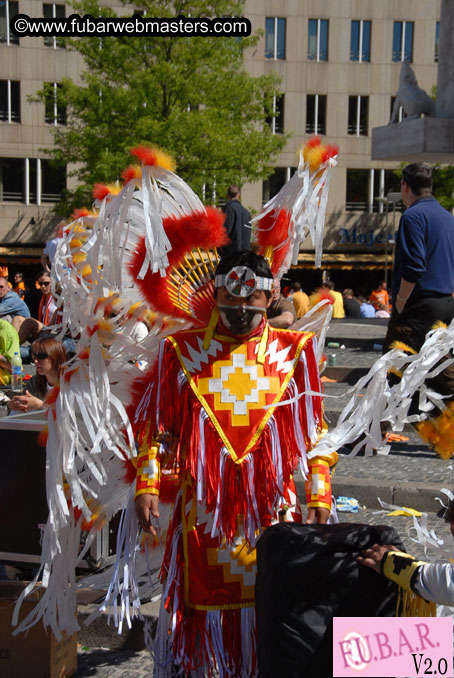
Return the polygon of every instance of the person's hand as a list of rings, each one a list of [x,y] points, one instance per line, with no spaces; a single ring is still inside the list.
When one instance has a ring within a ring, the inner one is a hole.
[[[330,515],[330,511],[326,508],[320,507],[309,507],[308,510],[306,519],[305,524],[310,524],[315,523],[326,524],[328,521]]]
[[[153,535],[157,534],[156,530],[151,523],[151,517],[159,518],[159,499],[158,495],[150,494],[140,494],[135,501],[135,510],[141,526],[144,531]]]
[[[30,394],[28,390],[26,390],[25,394],[13,396],[9,402],[9,408],[17,411],[26,412],[34,410],[39,409],[43,406],[43,400],[37,397]]]
[[[389,544],[385,545],[374,544],[371,548],[361,551],[362,555],[357,557],[357,561],[361,564],[367,566],[379,573],[380,573],[380,564],[383,557],[387,552],[392,551],[399,551],[399,549],[394,546]]]

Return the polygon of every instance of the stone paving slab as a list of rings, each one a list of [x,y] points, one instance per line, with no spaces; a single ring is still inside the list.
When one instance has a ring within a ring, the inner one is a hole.
[[[74,678],[87,678],[95,676],[99,678],[151,678],[153,669],[153,663],[149,652],[145,650],[137,652],[125,650],[121,651],[104,648],[89,649],[85,650],[79,647],[78,654],[78,669]]]

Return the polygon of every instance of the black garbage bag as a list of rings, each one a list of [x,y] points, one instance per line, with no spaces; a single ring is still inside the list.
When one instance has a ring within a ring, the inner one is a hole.
[[[362,524],[341,523],[332,525],[281,523],[268,528],[257,542],[256,608],[257,612],[257,645],[259,678],[332,678],[332,617],[363,616],[396,616],[397,586],[372,570],[357,563],[356,558],[362,550],[375,544],[393,544],[403,551],[402,544],[396,531],[391,527]]]

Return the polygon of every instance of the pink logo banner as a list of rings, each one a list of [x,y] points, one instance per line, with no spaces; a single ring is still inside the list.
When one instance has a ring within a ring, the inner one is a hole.
[[[356,678],[373,677],[446,676],[453,677],[453,619],[449,617],[395,617],[391,618],[377,617],[335,617],[333,621],[333,678],[352,677]]]

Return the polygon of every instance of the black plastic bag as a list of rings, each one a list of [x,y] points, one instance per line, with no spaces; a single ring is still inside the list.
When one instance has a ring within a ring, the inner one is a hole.
[[[257,622],[257,643],[259,678],[319,678],[332,676],[332,617],[379,616],[396,616],[397,586],[372,570],[357,563],[356,558],[362,550],[375,544],[393,544],[403,551],[402,544],[396,531],[391,527],[360,524],[341,523],[332,525],[304,525],[296,523],[281,523],[268,528],[257,542],[257,569],[256,592]]]

